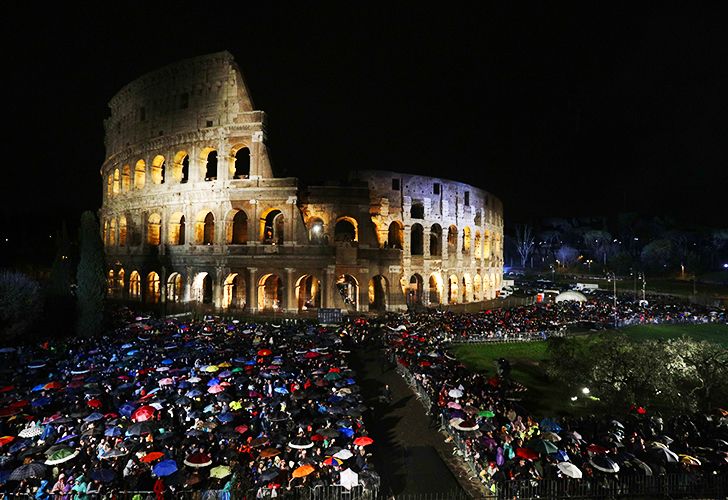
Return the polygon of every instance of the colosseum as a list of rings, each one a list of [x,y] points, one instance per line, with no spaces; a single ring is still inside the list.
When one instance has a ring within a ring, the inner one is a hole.
[[[413,307],[459,304],[492,299],[501,284],[503,260],[503,213],[501,201],[481,189],[451,180],[379,170],[357,171],[348,182],[310,184],[303,178],[275,177],[266,148],[266,114],[254,107],[240,69],[229,52],[221,52],[177,62],[143,76],[125,86],[109,101],[110,117],[105,120],[106,159],[101,168],[104,196],[100,216],[108,266],[108,296],[183,310],[199,307],[221,311],[306,313],[319,308],[340,309],[344,312],[395,311]]]

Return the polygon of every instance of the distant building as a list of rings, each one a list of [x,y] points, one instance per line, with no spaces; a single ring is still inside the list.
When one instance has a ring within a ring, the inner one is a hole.
[[[348,185],[307,186],[294,177],[275,178],[266,151],[265,113],[255,110],[240,70],[230,53],[222,52],[177,62],[132,81],[110,100],[111,116],[105,122],[106,159],[101,167],[104,195],[100,213],[108,265],[108,291],[113,298],[185,308],[197,302],[219,309],[300,311],[322,307],[361,311],[401,310],[410,305],[435,305],[478,301],[494,297],[501,284],[503,257],[503,210],[500,200],[480,189],[450,180],[375,170],[360,172]]]

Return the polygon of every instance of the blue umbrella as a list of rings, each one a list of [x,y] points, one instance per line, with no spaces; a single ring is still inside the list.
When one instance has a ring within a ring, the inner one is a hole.
[[[273,390],[277,393],[282,394],[287,394],[290,392],[284,387],[277,387]]]
[[[140,351],[137,349],[132,349],[126,353],[126,355],[131,356],[132,356],[138,353]]]
[[[546,418],[541,421],[539,425],[542,430],[548,431],[556,433],[560,432],[562,430],[561,426],[551,419]]]
[[[106,483],[111,482],[115,478],[116,474],[113,470],[107,469],[98,469],[91,472],[91,478],[98,481]]]
[[[121,428],[117,427],[110,427],[105,430],[104,435],[108,437],[118,437],[122,435],[122,431]]]
[[[208,381],[207,386],[209,387],[214,385],[218,385],[220,382],[219,378],[213,378]]]
[[[79,436],[76,434],[70,434],[65,436],[64,436],[57,440],[56,443],[60,443],[65,442],[76,438]]]
[[[84,419],[85,422],[92,422],[103,419],[104,415],[100,413],[96,412],[92,413],[86,417]]]
[[[343,435],[348,438],[350,438],[354,435],[354,431],[350,428],[344,427],[340,427],[339,430],[339,432]]]
[[[130,343],[126,343],[121,346],[122,349],[127,349],[133,346],[134,345]]]
[[[39,407],[47,405],[51,403],[52,399],[49,397],[44,397],[31,401],[31,406],[35,407]]]
[[[27,448],[29,444],[27,440],[18,440],[9,448],[9,452],[12,454],[23,449]]]
[[[172,474],[178,470],[177,463],[173,460],[165,460],[155,465],[152,470],[154,474],[160,477],[168,476]]]
[[[191,387],[191,385],[188,381],[184,380],[177,384],[177,387],[183,389]]]
[[[193,398],[201,395],[202,393],[200,390],[196,389],[192,389],[185,394],[188,397]]]
[[[44,390],[45,385],[47,385],[44,383],[42,383],[37,385],[31,389],[31,392],[36,392]]]
[[[252,366],[256,364],[256,361],[254,360],[249,360],[245,362],[245,366],[246,365]]]
[[[231,413],[227,412],[217,415],[216,418],[222,423],[226,423],[231,422],[234,418],[234,417]]]
[[[161,361],[162,366],[163,365],[171,365],[173,362],[174,361],[168,358]]]
[[[551,456],[559,462],[565,462],[571,460],[566,452],[562,450],[558,450],[557,452],[551,454]]]
[[[133,413],[136,409],[136,406],[130,403],[124,403],[119,409],[119,413],[123,416],[130,418]]]
[[[344,380],[347,385],[351,385],[355,384],[355,380],[351,378],[348,378]]]

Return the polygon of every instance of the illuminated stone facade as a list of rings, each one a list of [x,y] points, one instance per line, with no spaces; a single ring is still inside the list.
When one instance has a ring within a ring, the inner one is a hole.
[[[345,185],[310,186],[294,178],[275,178],[268,158],[265,140],[265,113],[255,110],[239,68],[230,54],[223,52],[178,62],[128,83],[110,102],[111,116],[105,121],[107,158],[101,168],[104,196],[100,216],[107,257],[109,294],[118,299],[166,304],[168,310],[202,303],[220,310],[275,311],[297,312],[329,306],[350,311],[401,310],[412,304],[429,306],[478,301],[494,297],[502,277],[503,213],[500,200],[480,189],[450,180],[375,170],[360,172]]]

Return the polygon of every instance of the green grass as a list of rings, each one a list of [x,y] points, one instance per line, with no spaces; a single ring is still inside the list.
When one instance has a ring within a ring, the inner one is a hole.
[[[585,406],[581,398],[575,406],[570,399],[577,391],[555,381],[550,381],[541,363],[547,359],[546,342],[523,342],[519,343],[487,344],[462,344],[453,346],[452,351],[469,369],[494,375],[496,370],[494,361],[502,357],[509,360],[512,368],[511,378],[528,388],[523,398],[522,404],[536,416],[577,415],[591,413],[597,409],[599,403],[588,401]],[[639,325],[620,330],[636,341],[659,338],[668,339],[686,335],[698,340],[704,340],[717,343],[728,347],[728,325]],[[587,332],[582,337],[586,339]]]

